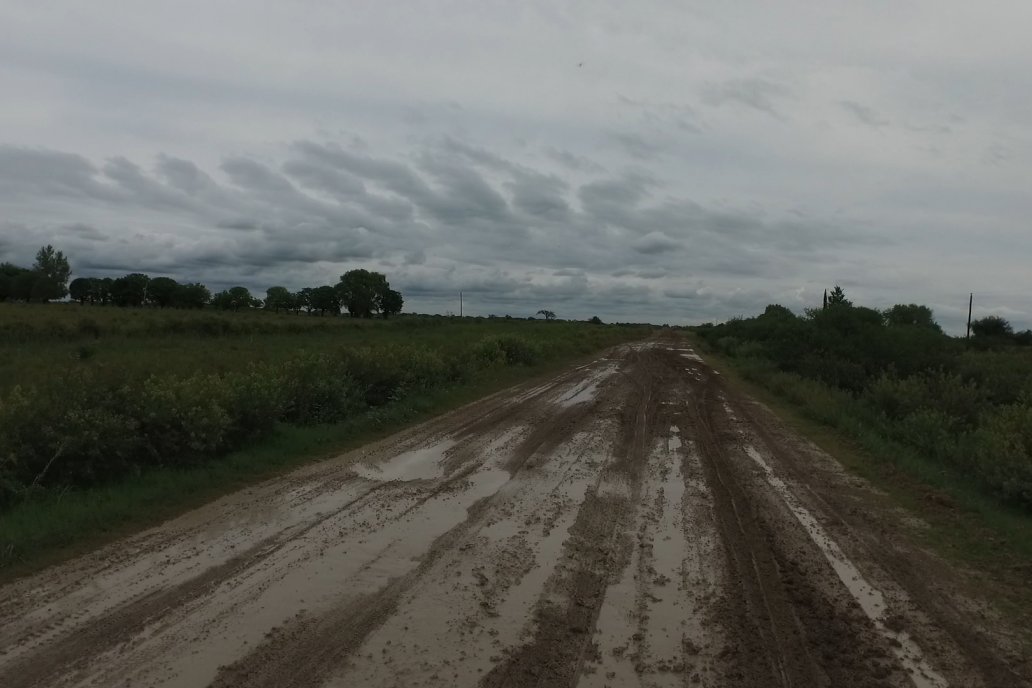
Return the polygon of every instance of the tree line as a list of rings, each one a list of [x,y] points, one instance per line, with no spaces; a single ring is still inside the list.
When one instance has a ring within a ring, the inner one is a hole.
[[[204,284],[196,282],[180,282],[168,277],[151,277],[142,273],[131,273],[118,278],[79,277],[69,282],[71,271],[67,256],[50,245],[40,248],[31,269],[0,262],[0,301],[49,302],[67,297],[82,304],[144,307],[198,309],[207,307],[234,311],[262,308],[273,311],[338,316],[344,308],[352,317],[369,318],[376,314],[386,317],[400,313],[405,303],[401,293],[391,288],[384,274],[363,269],[354,269],[343,274],[337,284],[303,288],[294,293],[283,286],[269,287],[264,299],[255,297],[247,287],[237,286],[213,294]]]
[[[997,499],[1032,509],[1032,331],[1015,332],[1010,323],[996,315],[972,321],[970,339],[945,335],[928,306],[902,303],[882,311],[853,304],[838,287],[830,293],[823,307],[808,309],[800,317],[781,305],[770,305],[758,316],[693,328],[709,347],[736,360],[743,374],[799,406],[808,416],[843,430],[875,454],[894,461],[903,455],[915,464],[928,465],[929,474],[951,475],[959,483],[976,486]]]

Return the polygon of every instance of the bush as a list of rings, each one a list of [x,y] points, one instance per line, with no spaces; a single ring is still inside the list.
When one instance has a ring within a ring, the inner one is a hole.
[[[1008,501],[1028,505],[1032,504],[1032,403],[1027,399],[1024,403],[1001,407],[988,414],[978,432],[977,452],[974,467],[987,486]]]
[[[445,320],[422,319],[403,323],[406,343],[416,338],[415,328],[442,332],[422,334],[423,342],[338,348],[318,353],[294,352],[277,364],[257,363],[238,370],[217,366],[204,372],[152,374],[153,365],[141,373],[92,361],[93,347],[72,344],[74,363],[67,370],[0,393],[0,509],[34,491],[68,485],[94,485],[159,466],[172,467],[199,464],[225,454],[271,431],[279,423],[302,425],[337,422],[410,395],[469,380],[483,370],[498,366],[520,366],[625,340],[637,332],[601,326],[551,324],[523,335],[499,334],[468,344],[441,329],[451,326]],[[148,313],[122,318],[120,310],[103,326],[137,333],[165,328],[215,336],[250,329],[260,330],[269,319],[246,316],[175,316]],[[229,343],[223,347],[247,356],[255,347],[251,343]],[[364,323],[370,329],[384,327],[379,323]],[[115,359],[117,350],[111,350],[104,359]],[[297,317],[292,320],[302,323],[316,319]]]

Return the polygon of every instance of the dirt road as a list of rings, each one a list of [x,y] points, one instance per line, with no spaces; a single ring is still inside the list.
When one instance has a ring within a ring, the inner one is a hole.
[[[760,405],[734,394],[682,340],[670,337],[618,348],[546,382],[506,391],[366,448],[233,495],[132,538],[0,589],[0,686],[579,686],[916,686],[920,688],[1029,686],[1030,667],[1008,643],[1000,621],[964,593],[963,577],[909,543],[908,534],[922,525],[885,507],[884,499],[811,445],[792,435]]]

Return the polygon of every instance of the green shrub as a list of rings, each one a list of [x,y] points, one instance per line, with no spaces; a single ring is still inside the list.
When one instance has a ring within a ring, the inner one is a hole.
[[[188,378],[152,377],[145,380],[137,395],[139,430],[144,439],[144,450],[151,458],[152,463],[163,465],[195,463],[215,455],[221,450],[229,448],[227,438],[232,429],[231,419],[223,403],[226,391],[217,375],[198,375]]]
[[[979,475],[987,485],[1006,500],[1027,505],[1032,504],[1032,404],[1027,400],[1023,403],[1001,407],[988,414],[977,433],[978,439],[975,466]]]

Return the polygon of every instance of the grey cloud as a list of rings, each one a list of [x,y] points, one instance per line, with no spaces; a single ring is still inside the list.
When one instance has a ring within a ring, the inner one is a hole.
[[[892,122],[878,114],[875,110],[854,101],[845,100],[840,102],[839,105],[861,123],[874,128],[879,128],[887,126]]]
[[[240,230],[245,231],[251,231],[259,229],[261,225],[256,220],[242,219],[223,220],[216,223],[216,227],[224,229]]]
[[[200,170],[194,162],[162,154],[158,156],[156,171],[170,186],[190,195],[197,195],[215,188],[216,184],[210,176]]]
[[[752,77],[707,83],[701,91],[702,100],[711,106],[720,106],[731,104],[742,106],[760,111],[779,118],[784,117],[778,106],[791,97],[791,91],[784,85],[759,77]]]
[[[569,151],[549,146],[545,148],[545,154],[550,158],[571,170],[579,172],[596,173],[600,173],[605,172],[605,168],[601,165],[585,157],[575,155]]]
[[[104,241],[108,239],[107,235],[101,232],[96,228],[90,225],[82,223],[73,223],[63,226],[61,229],[75,237],[91,241]]]
[[[635,251],[645,254],[654,254],[669,251],[677,248],[682,244],[663,233],[658,231],[653,231],[641,237],[633,242],[632,245]]]
[[[647,161],[661,156],[665,151],[664,146],[640,134],[625,132],[613,132],[608,135],[624,152],[632,158],[641,161]]]
[[[291,195],[297,192],[296,188],[284,177],[274,172],[265,166],[253,160],[238,157],[226,159],[220,167],[230,178],[232,182],[243,188],[263,193],[270,193],[282,195]]]
[[[118,195],[115,190],[97,181],[98,169],[83,156],[38,148],[24,148],[0,144],[0,190],[6,196],[20,196],[26,194],[49,194],[73,197],[90,197],[117,200]]]

